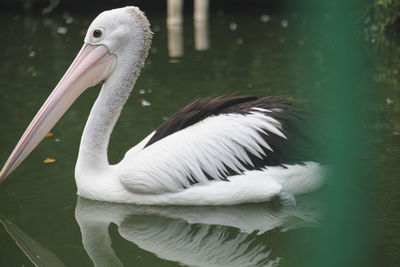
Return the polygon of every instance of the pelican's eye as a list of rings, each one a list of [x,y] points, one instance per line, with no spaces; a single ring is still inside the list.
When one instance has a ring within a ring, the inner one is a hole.
[[[98,28],[94,29],[90,37],[91,41],[93,42],[97,42],[101,41],[104,37],[104,29],[102,28]]]

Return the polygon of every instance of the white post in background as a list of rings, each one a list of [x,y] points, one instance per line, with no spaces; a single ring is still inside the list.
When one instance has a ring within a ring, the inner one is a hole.
[[[194,0],[194,28],[195,34],[194,32],[195,49],[199,51],[201,51],[209,49],[210,44],[209,39],[209,29],[208,20],[209,4],[209,0]]]
[[[168,45],[169,57],[180,57],[184,55],[184,51],[183,28],[183,0],[167,0],[167,19],[168,41]]]

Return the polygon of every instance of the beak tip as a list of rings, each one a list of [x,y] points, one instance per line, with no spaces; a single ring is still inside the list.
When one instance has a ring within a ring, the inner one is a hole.
[[[0,173],[0,184],[7,178],[8,174],[7,173],[7,169],[9,168],[4,167],[3,168]]]

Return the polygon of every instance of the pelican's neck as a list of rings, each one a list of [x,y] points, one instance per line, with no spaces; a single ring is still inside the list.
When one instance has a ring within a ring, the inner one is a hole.
[[[124,60],[119,61],[117,67],[111,76],[107,79],[103,85],[99,95],[91,111],[82,135],[78,158],[75,172],[76,176],[91,176],[100,172],[104,172],[109,166],[107,151],[111,133],[120,115],[121,110],[126,102],[139,75],[144,61],[137,64],[125,64]]]
[[[120,113],[130,94],[144,64],[150,47],[152,34],[149,27],[149,23],[144,14],[136,9],[133,10],[128,10],[133,17],[134,22],[131,26],[131,30],[125,34],[118,44],[110,42],[110,45],[113,49],[109,51],[117,56],[117,61],[115,69],[104,83],[97,99],[91,111],[82,136],[77,163],[75,170],[75,176],[79,192],[80,183],[77,181],[90,180],[94,177],[105,176],[100,174],[106,174],[110,166],[108,161],[107,150],[111,133],[119,117]]]

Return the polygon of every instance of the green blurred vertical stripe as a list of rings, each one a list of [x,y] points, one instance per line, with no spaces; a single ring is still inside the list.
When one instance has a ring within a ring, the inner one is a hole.
[[[369,183],[368,173],[360,159],[361,151],[363,150],[365,134],[362,129],[362,125],[366,118],[361,109],[368,99],[367,74],[367,68],[364,64],[362,29],[360,19],[363,2],[348,0],[337,1],[315,0],[309,0],[297,3],[305,13],[307,23],[305,28],[310,46],[309,56],[315,50],[321,51],[323,65],[325,69],[326,76],[322,84],[320,99],[322,106],[321,114],[326,114],[321,126],[331,139],[322,147],[330,161],[330,169],[327,185],[321,197],[323,217],[318,234],[312,237],[312,254],[307,253],[308,257],[302,264],[306,266],[342,267],[347,266],[368,266],[371,262],[371,254],[368,250],[367,239],[368,223],[369,219],[366,212],[368,208],[360,188],[364,183]],[[316,66],[308,66],[310,71]],[[312,75],[310,72],[304,75]]]

